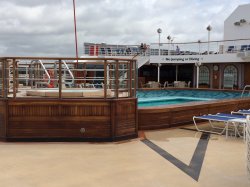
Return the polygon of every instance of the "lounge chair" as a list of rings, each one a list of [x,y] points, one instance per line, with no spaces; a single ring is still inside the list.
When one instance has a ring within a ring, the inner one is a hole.
[[[246,120],[246,116],[241,115],[231,114],[218,113],[214,115],[209,114],[209,115],[198,116],[194,116],[193,118],[194,124],[197,130],[197,131],[202,132],[212,133],[222,135],[225,131],[226,135],[226,139],[228,136],[228,132],[229,130],[233,130],[236,137],[237,133],[240,137],[241,136],[239,131],[238,129],[239,125],[243,125],[243,136],[245,140],[245,132]],[[203,130],[199,128],[198,127],[196,121],[197,120],[205,120],[209,121],[209,125],[210,125],[212,129],[217,129],[222,130],[219,132],[211,130]],[[224,122],[224,128],[214,126],[212,123],[213,122]],[[233,129],[229,129],[229,126],[231,125]]]
[[[232,111],[231,114],[237,114],[246,115],[250,115],[250,110],[240,110],[238,111]]]
[[[247,51],[248,46],[246,45],[241,45],[241,47],[240,51]]]

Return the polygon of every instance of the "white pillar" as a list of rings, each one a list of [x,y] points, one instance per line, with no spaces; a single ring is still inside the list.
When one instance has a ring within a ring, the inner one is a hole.
[[[199,88],[199,68],[201,64],[200,62],[196,62],[195,64],[197,72],[196,73],[196,88]]]
[[[161,83],[160,82],[160,70],[161,64],[158,64],[158,75],[157,82]]]

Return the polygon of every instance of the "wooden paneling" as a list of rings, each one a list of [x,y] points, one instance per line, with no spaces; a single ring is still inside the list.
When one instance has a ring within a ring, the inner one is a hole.
[[[138,109],[138,126],[139,130],[146,130],[155,129],[166,128],[170,126],[171,114],[170,110],[168,109],[152,109],[146,110],[142,109]]]
[[[250,109],[250,99],[244,99],[240,100],[237,104],[237,109],[248,109],[246,110]]]
[[[212,83],[212,88],[214,89],[218,89],[221,87],[219,86],[221,77],[220,76],[220,68],[219,64],[214,64],[214,66],[218,66],[219,69],[217,70],[213,70]]]
[[[136,119],[137,111],[137,102],[134,102],[137,100],[133,100],[129,99],[130,100],[119,100],[115,102],[115,105],[113,105],[115,108],[115,124],[116,124],[114,129],[115,137],[121,137],[133,134],[134,135],[138,134],[137,133],[137,123]]]
[[[210,104],[209,105],[208,112],[209,114],[222,113],[220,112],[230,113],[231,111],[235,111],[241,108],[238,108],[238,102],[239,104],[240,100],[228,100],[226,101],[220,101],[214,102]]]
[[[125,138],[137,137],[137,122],[136,118],[137,110],[137,98],[130,99],[100,100],[59,100],[55,99],[43,100],[28,99],[12,100],[7,101],[7,105],[4,105],[4,101],[0,103],[1,126],[0,132],[3,137],[5,134],[4,127],[7,126],[1,123],[5,123],[3,119],[8,116],[8,125],[6,131],[6,137],[10,140],[13,139],[51,139],[56,138],[60,139],[67,138],[87,140],[92,139],[115,140],[121,138],[127,139]],[[82,132],[83,128],[86,132]],[[4,111],[8,108],[6,112]]]
[[[208,105],[204,104],[205,105],[195,104],[194,105],[184,106],[180,106],[172,109],[171,112],[171,126],[177,125],[188,122],[188,121],[192,120],[193,115],[194,116],[198,116],[200,115],[207,114],[208,112]]]
[[[244,66],[244,85],[250,85],[250,64],[245,63]]]
[[[6,119],[7,115],[6,110],[7,106],[5,101],[0,101],[0,139],[6,138],[5,137],[6,132],[5,134],[7,121]]]
[[[245,98],[243,99],[234,99],[218,101],[208,102],[196,103],[192,103],[180,105],[170,106],[165,107],[145,108],[138,109],[138,124],[139,130],[151,130],[155,129],[166,128],[181,125],[189,123],[192,123],[193,116],[198,116],[206,114],[212,114],[224,112],[230,113],[232,111],[236,111],[240,109],[250,109],[250,99]]]
[[[71,138],[92,138],[90,137],[109,138],[110,136],[110,106],[109,102],[100,101],[96,102],[95,101],[89,102],[66,100],[60,101],[56,101],[58,100],[48,102],[31,100],[25,101],[10,100],[9,102],[8,115],[9,122],[7,132],[7,137],[18,138],[28,138],[32,137],[43,138],[66,137]],[[84,128],[85,132],[81,134],[80,129]]]

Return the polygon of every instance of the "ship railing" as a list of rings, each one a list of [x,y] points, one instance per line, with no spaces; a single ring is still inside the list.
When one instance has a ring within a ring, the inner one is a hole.
[[[250,90],[247,88],[250,88],[250,85],[245,85],[243,91],[242,89],[241,98],[245,96],[246,96],[250,96]],[[248,92],[248,94],[246,95],[246,92]]]
[[[150,55],[155,56],[155,55],[159,55],[159,50],[161,55],[165,56],[170,55],[207,55],[214,54],[212,55],[221,54],[225,54],[238,53],[248,51],[250,51],[250,39],[238,39],[236,40],[231,40],[209,41],[199,41],[195,42],[175,43],[171,42],[165,43],[153,43],[150,44]]]

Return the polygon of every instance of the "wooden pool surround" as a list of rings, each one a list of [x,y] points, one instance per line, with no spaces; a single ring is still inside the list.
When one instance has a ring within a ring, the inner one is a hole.
[[[236,111],[242,109],[250,109],[250,98],[242,98],[238,99],[232,99],[220,100],[205,102],[192,102],[184,104],[156,107],[138,108],[138,124],[139,130],[152,130],[157,129],[168,128],[182,125],[192,123],[193,116],[197,116],[207,114],[212,114],[224,112],[230,113],[232,111]]]

